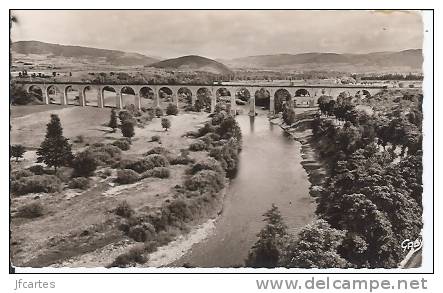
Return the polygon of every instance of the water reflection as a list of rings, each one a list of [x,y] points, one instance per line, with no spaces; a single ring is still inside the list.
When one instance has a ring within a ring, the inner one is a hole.
[[[194,245],[191,251],[173,265],[178,266],[186,263],[192,266],[205,267],[230,267],[242,265],[250,248],[256,240],[256,235],[263,226],[262,215],[275,203],[281,211],[290,230],[294,232],[312,220],[315,208],[314,202],[309,195],[309,183],[307,175],[301,164],[300,144],[289,137],[285,136],[283,131],[277,126],[272,126],[266,116],[253,117],[243,115],[235,117],[242,129],[243,139],[243,144],[237,176],[232,180],[225,199],[223,211],[216,224],[215,232],[205,240]]]

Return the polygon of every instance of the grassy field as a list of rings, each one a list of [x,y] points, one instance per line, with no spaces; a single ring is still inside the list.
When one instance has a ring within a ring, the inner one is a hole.
[[[171,187],[182,182],[186,166],[174,166],[170,168],[171,175],[168,179],[147,178],[132,184],[119,186],[114,183],[115,169],[111,176],[106,178],[93,177],[93,185],[85,191],[65,188],[60,192],[49,194],[31,194],[11,198],[11,237],[12,263],[17,266],[32,266],[37,267],[70,263],[70,259],[76,259],[75,263],[85,266],[105,266],[110,264],[120,252],[135,243],[118,230],[119,218],[111,211],[125,199],[135,210],[149,210],[160,206],[171,197]],[[11,144],[22,144],[31,149],[19,163],[11,162],[13,170],[35,164],[35,150],[44,138],[47,124],[52,113],[59,115],[62,124],[65,137],[69,138],[75,152],[81,150],[88,144],[96,142],[111,142],[122,136],[120,132],[112,133],[106,125],[109,119],[110,109],[102,109],[91,107],[65,107],[50,105],[45,106],[11,107]],[[137,157],[153,147],[158,146],[158,142],[151,142],[152,135],[160,135],[162,146],[178,155],[180,149],[187,147],[193,139],[181,137],[187,131],[194,130],[208,119],[206,114],[194,113],[168,117],[172,123],[172,128],[166,132],[162,129],[159,118],[155,118],[143,128],[136,128],[131,149],[122,153],[126,157]],[[34,219],[17,217],[17,211],[23,206],[32,202],[39,202],[44,207],[44,215]],[[204,152],[192,152],[191,157],[198,159],[208,155]],[[83,136],[83,142],[75,143],[75,138],[79,135]],[[90,252],[95,252],[98,256],[91,259]]]

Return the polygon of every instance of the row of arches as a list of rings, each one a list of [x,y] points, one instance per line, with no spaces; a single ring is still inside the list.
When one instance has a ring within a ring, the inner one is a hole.
[[[198,104],[205,110],[212,111],[217,103],[222,101],[231,104],[234,108],[238,106],[249,106],[250,110],[255,112],[255,106],[275,112],[281,111],[283,103],[292,99],[295,106],[315,106],[319,96],[327,94],[325,89],[317,89],[313,94],[305,88],[297,88],[255,87],[203,86],[199,87],[195,86],[121,86],[109,85],[105,86],[83,85],[79,86],[71,85],[48,85],[44,87],[35,84],[28,87],[28,91],[42,97],[42,101],[49,103],[73,105],[123,108],[131,103],[139,108],[160,107],[164,108],[168,103],[174,103],[178,105],[194,105]],[[361,89],[354,93],[360,95],[370,96],[369,90]]]

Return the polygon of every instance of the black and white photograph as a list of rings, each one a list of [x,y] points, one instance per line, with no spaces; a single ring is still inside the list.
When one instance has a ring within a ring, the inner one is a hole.
[[[9,13],[9,113],[9,245],[11,270],[87,271],[100,268],[101,272],[158,271],[177,268],[182,272],[221,270],[235,271],[268,269],[283,272],[319,270],[377,270],[406,272],[433,266],[433,181],[426,179],[433,175],[433,133],[424,127],[425,122],[432,126],[433,92],[425,89],[424,82],[429,76],[424,66],[430,55],[424,53],[424,39],[433,37],[424,21],[425,11],[414,10],[41,10],[11,9]]]

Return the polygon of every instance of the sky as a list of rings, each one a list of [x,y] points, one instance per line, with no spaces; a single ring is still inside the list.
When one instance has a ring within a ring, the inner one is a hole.
[[[187,55],[199,55],[211,58],[229,59],[247,56],[288,53],[293,54],[311,52],[357,53],[388,51],[422,48],[423,34],[423,26],[420,13],[415,11],[259,11],[253,11],[165,11],[159,10],[155,11],[67,10],[19,10],[11,13],[18,18],[18,23],[13,26],[11,36],[13,41],[31,40],[68,45],[75,45],[134,52],[156,57],[169,58]]]

